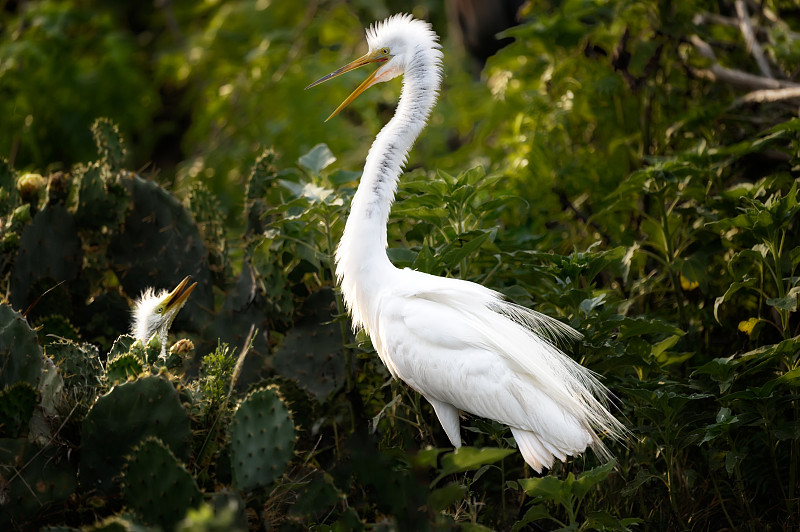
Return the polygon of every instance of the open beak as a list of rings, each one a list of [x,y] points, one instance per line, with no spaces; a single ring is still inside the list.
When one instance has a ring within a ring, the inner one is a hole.
[[[371,63],[383,63],[389,60],[390,56],[380,50],[376,50],[361,57],[345,65],[331,73],[308,85],[306,89],[311,88],[342,74]],[[373,85],[382,81],[382,76],[379,69],[372,73],[343,101],[325,121],[326,122],[336,115],[367,89]]]
[[[167,313],[174,309],[179,310],[184,304],[193,290],[197,286],[197,282],[190,285],[189,284],[193,278],[191,276],[187,276],[166,298],[164,303],[165,313]]]

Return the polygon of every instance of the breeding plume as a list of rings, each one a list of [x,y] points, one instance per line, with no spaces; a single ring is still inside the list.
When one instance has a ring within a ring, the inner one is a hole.
[[[161,344],[160,358],[166,358],[166,348],[169,328],[197,284],[196,282],[190,285],[191,276],[187,276],[173,291],[164,290],[158,293],[152,288],[147,288],[142,294],[135,304],[132,323],[132,335],[146,343],[154,334],[158,334]]]
[[[394,267],[387,257],[387,222],[399,178],[408,153],[426,123],[440,88],[442,52],[430,24],[400,13],[367,29],[368,53],[315,82],[310,87],[370,62],[380,65],[333,113],[330,119],[370,86],[403,75],[401,95],[395,114],[377,136],[369,152],[336,255],[336,274],[355,328],[365,327],[379,356],[394,377],[401,379],[429,401],[454,447],[461,446],[459,410],[508,424],[526,462],[538,472],[553,465],[554,459],[579,454],[591,445],[602,457],[609,454],[597,433],[620,437],[626,430],[603,406],[607,392],[591,372],[562,353],[552,342],[560,337],[577,338],[581,335],[557,320],[503,300],[500,294],[477,284]]]

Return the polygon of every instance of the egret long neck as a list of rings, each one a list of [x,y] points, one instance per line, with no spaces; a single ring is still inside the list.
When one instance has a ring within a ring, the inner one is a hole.
[[[369,309],[365,308],[368,302],[364,295],[376,293],[370,287],[379,282],[386,270],[393,268],[386,253],[387,239],[387,222],[399,179],[409,151],[422,130],[435,103],[441,79],[441,73],[437,56],[421,46],[417,53],[413,54],[405,70],[401,95],[395,114],[378,134],[369,151],[360,183],[351,205],[351,211],[336,253],[337,273],[346,303],[351,312],[355,326],[367,326]]]

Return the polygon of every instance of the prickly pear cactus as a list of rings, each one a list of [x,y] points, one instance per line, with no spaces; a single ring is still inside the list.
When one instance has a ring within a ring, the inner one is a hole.
[[[128,192],[120,182],[122,165],[126,152],[123,141],[116,125],[106,119],[99,119],[92,125],[92,133],[97,146],[100,159],[92,164],[75,167],[74,172],[78,186],[77,204],[75,208],[75,218],[82,227],[117,229],[124,219],[128,203]]]
[[[278,262],[279,258],[270,252],[267,241],[263,240],[258,244],[252,247],[251,254],[252,267],[258,283],[263,293],[264,310],[275,324],[290,324],[294,309],[294,300],[287,274]]]
[[[38,343],[36,334],[30,327],[25,319],[8,305],[0,304],[0,388],[12,385],[18,382],[23,381],[35,387],[38,381],[42,365],[42,350]]]
[[[163,442],[156,437],[147,437],[133,449],[127,458],[123,471],[123,493],[128,506],[148,524],[161,526],[164,530],[171,530],[185,515],[188,509],[198,506],[202,501],[202,495],[193,477]]]
[[[193,217],[201,231],[208,251],[209,268],[216,284],[223,284],[226,277],[230,275],[230,266],[228,262],[223,215],[220,201],[202,181],[198,181],[192,187],[188,194],[189,206]]]
[[[38,395],[36,389],[30,384],[24,381],[20,381],[0,391],[0,437],[7,438],[15,438],[21,435],[24,429],[28,424],[33,414],[36,404]]]
[[[15,173],[8,162],[5,158],[0,158],[0,216],[4,217],[10,214],[19,204],[19,197],[15,187],[16,179]]]
[[[250,173],[246,189],[245,201],[246,229],[246,237],[260,237],[264,232],[268,221],[265,219],[268,208],[265,198],[268,189],[277,176],[277,170],[274,164],[275,155],[273,150],[267,148],[257,159]]]
[[[48,511],[64,503],[75,490],[77,474],[76,468],[62,452],[62,448],[55,446],[41,447],[24,439],[0,439],[0,464],[11,465],[13,469],[4,466],[2,470],[2,497],[0,497],[0,530],[38,530],[37,520],[47,516]]]
[[[69,341],[59,341],[46,346],[46,353],[53,361],[63,375],[65,386],[82,388],[87,386],[99,384],[99,379],[103,372],[103,368],[100,362],[99,353],[96,347],[87,343],[80,344]]]
[[[71,213],[63,205],[47,205],[33,217],[32,222],[25,227],[20,238],[19,247],[11,274],[9,300],[15,307],[23,309],[42,296],[42,300],[36,304],[42,308],[46,308],[48,294],[43,296],[43,291],[32,292],[32,286],[41,290],[39,281],[46,280],[48,288],[54,286],[58,283],[72,281],[77,277],[82,265],[82,249],[75,222]]]
[[[112,359],[109,359],[106,365],[106,377],[109,383],[114,383],[123,382],[137,377],[142,374],[144,367],[142,360],[133,353],[128,352],[119,355]]]
[[[63,341],[63,339],[79,342],[80,336],[79,330],[72,324],[69,318],[61,314],[55,313],[48,315],[39,317],[35,320],[34,324],[39,340],[42,345]]]
[[[126,353],[130,352],[133,346],[137,341],[132,335],[124,334],[118,337],[114,342],[108,354],[107,359],[110,360]],[[138,349],[143,352],[143,346],[140,340],[139,343]],[[137,350],[136,354],[140,354]]]
[[[280,375],[276,375],[263,380],[261,385],[272,385],[278,388],[280,395],[291,412],[293,422],[298,432],[300,438],[311,437],[313,424],[318,420],[320,407],[314,396],[305,388],[300,385],[295,379],[291,379]],[[314,443],[307,441],[303,443]]]
[[[242,400],[234,414],[230,427],[230,457],[234,486],[243,491],[247,491],[270,485],[284,470],[294,453],[295,430],[289,411],[280,396],[276,387],[269,386],[250,393]]]
[[[318,401],[322,402],[343,384],[346,377],[346,372],[340,326],[335,321],[336,308],[333,291],[328,288],[310,296],[304,303],[300,311],[302,317],[286,335],[283,342],[274,354],[273,365],[279,374],[296,380],[314,394]]]
[[[66,204],[72,185],[72,179],[70,174],[59,171],[53,173],[48,177],[47,190],[47,204],[52,205],[62,205]]]
[[[91,127],[92,133],[103,165],[113,171],[121,169],[123,165],[127,152],[123,139],[116,124],[107,118],[98,118]]]
[[[81,461],[82,481],[86,489],[94,488],[103,493],[110,493],[114,488],[113,479],[119,475],[126,455],[134,444],[148,436],[158,437],[178,456],[185,460],[189,451],[190,423],[188,414],[181,403],[178,393],[172,383],[160,376],[148,376],[113,387],[109,392],[98,398],[84,420],[82,426],[82,446]]]
[[[123,181],[130,194],[131,207],[120,232],[114,235],[108,247],[111,266],[115,271],[126,293],[135,298],[147,287],[173,287],[187,275],[191,275],[198,285],[176,319],[174,326],[178,330],[189,323],[198,324],[208,320],[208,309],[213,309],[214,305],[206,247],[199,231],[186,208],[171,195],[152,181],[147,181],[137,176],[133,176]]]

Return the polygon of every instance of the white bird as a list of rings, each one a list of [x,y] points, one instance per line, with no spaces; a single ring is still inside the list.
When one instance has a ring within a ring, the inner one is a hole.
[[[161,345],[160,359],[166,358],[166,348],[169,328],[178,313],[184,305],[189,296],[196,286],[196,282],[190,285],[191,276],[187,276],[173,291],[162,290],[158,293],[151,287],[146,289],[135,303],[131,331],[134,337],[147,343],[154,334],[158,334]]]
[[[526,462],[536,471],[551,467],[555,459],[580,454],[590,445],[602,458],[611,456],[597,433],[620,439],[627,430],[604,406],[608,391],[591,372],[571,359],[554,346],[556,338],[580,338],[580,334],[559,321],[504,300],[499,293],[474,283],[395,267],[387,256],[387,223],[397,184],[410,149],[425,125],[436,100],[442,77],[440,44],[430,24],[400,13],[372,26],[365,32],[370,52],[313,83],[307,89],[360,66],[378,62],[380,66],[330,115],[329,120],[370,86],[403,75],[401,96],[394,116],[378,134],[370,150],[336,255],[336,274],[355,329],[365,328],[379,356],[393,376],[402,380],[430,402],[454,448],[461,447],[459,410],[508,424]]]

